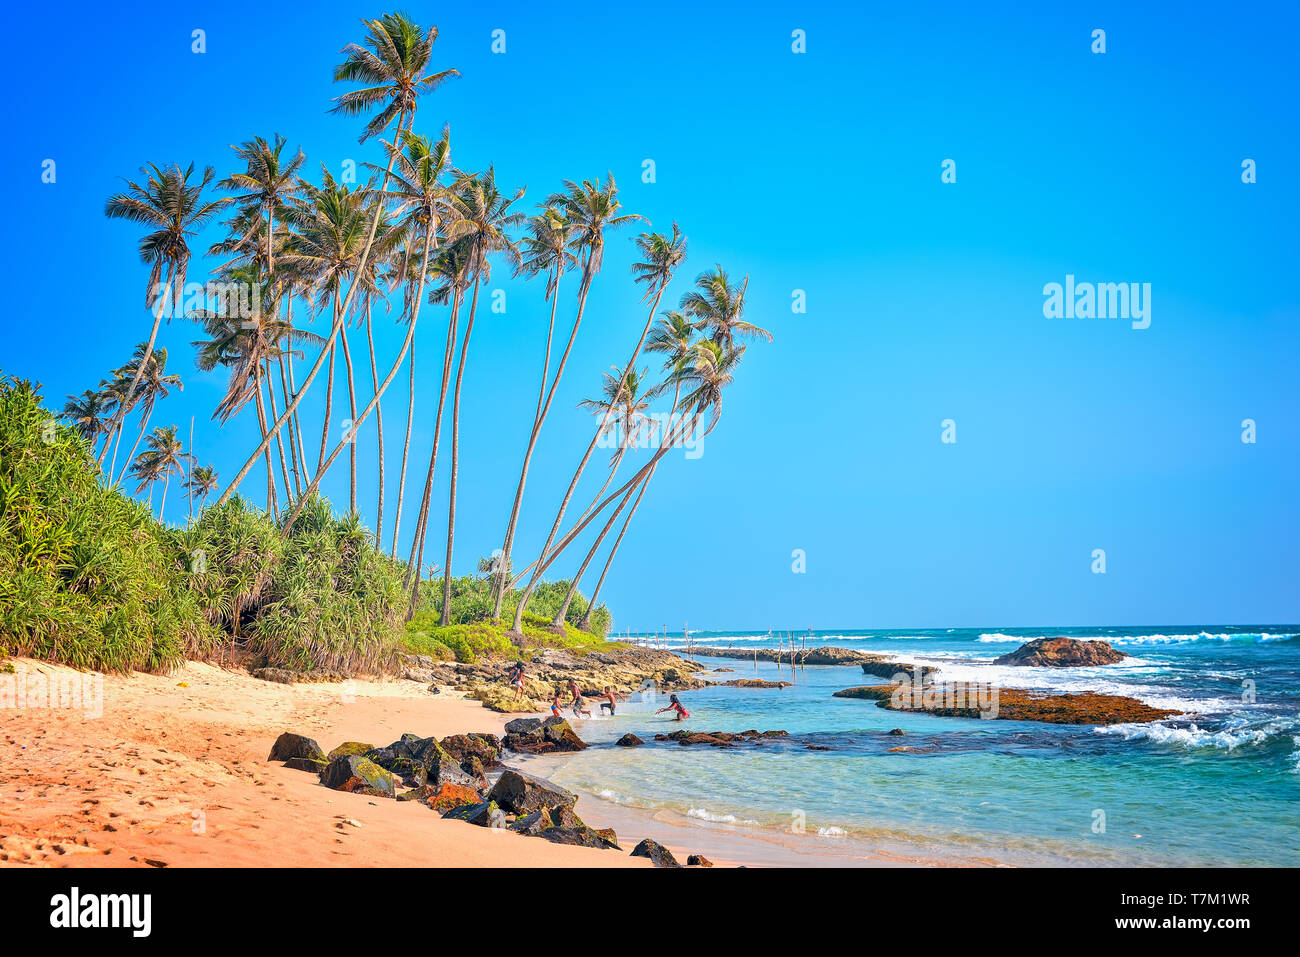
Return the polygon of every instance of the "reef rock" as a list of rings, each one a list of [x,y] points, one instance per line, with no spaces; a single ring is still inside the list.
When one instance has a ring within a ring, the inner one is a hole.
[[[557,815],[556,808],[566,808],[572,810],[577,800],[576,795],[548,783],[512,770],[506,770],[497,781],[487,797],[506,811],[518,815],[525,816],[546,808],[554,819]]]
[[[1063,637],[1037,639],[1027,643],[1013,651],[995,659],[994,664],[1003,665],[1042,667],[1076,667],[1105,665],[1119,662],[1128,656],[1102,640],[1083,640]]]
[[[649,858],[656,867],[666,867],[675,868],[681,866],[672,853],[662,845],[652,839],[646,838],[636,845],[630,856]]]

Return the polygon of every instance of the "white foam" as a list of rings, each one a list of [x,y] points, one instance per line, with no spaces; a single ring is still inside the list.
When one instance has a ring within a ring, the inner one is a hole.
[[[1160,723],[1144,724],[1120,724],[1095,728],[1096,733],[1122,736],[1125,740],[1144,739],[1160,744],[1167,744],[1187,748],[1214,748],[1229,751],[1247,745],[1259,745],[1294,725],[1295,721],[1272,721],[1263,727],[1253,728],[1244,727],[1240,722],[1235,726],[1213,731],[1201,728],[1194,723],[1186,727],[1174,727]],[[1299,744],[1300,738],[1295,739]]]
[[[701,820],[717,823],[721,823],[737,825],[756,825],[758,821],[739,818],[732,814],[717,814],[709,812],[706,808],[692,808],[687,811],[687,816]]]

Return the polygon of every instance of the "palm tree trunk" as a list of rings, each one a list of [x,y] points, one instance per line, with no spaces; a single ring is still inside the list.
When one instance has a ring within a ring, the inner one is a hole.
[[[302,436],[301,419],[296,410],[291,417],[291,425],[293,432],[293,438],[298,450],[298,461],[304,483],[310,481],[304,444]],[[286,356],[289,394],[286,394],[286,409],[292,400],[292,395],[296,395],[297,391],[294,373],[292,348]]]
[[[278,505],[274,477],[274,472],[269,443],[264,447],[264,453],[267,476],[267,491],[266,508],[273,517],[278,515]],[[255,397],[255,405],[260,430],[265,438],[267,432],[267,425],[261,389],[260,365],[254,373]]]
[[[296,426],[296,416],[291,418],[289,430],[290,436],[289,447],[291,467],[291,471],[293,478],[293,496],[296,497],[301,494],[301,467],[295,442]],[[287,405],[290,398],[290,389],[287,376],[285,355],[282,351],[277,358],[282,395]],[[273,413],[278,415],[273,402],[272,409]]]
[[[585,301],[579,305],[578,315],[548,396],[546,387],[556,310],[559,296],[559,275],[557,275],[555,288],[552,293],[550,319],[538,405],[527,445],[499,562],[496,571],[494,587],[495,595],[493,618],[500,618],[509,575],[510,556],[531,460],[545,418],[576,335]]]
[[[271,431],[277,433],[294,413],[325,361],[325,354],[323,350],[313,365],[300,389],[282,415],[274,424]],[[270,440],[267,436],[246,461],[218,499],[217,505],[223,505],[234,493]],[[364,275],[382,212],[382,206],[377,204],[371,220],[366,242],[355,275]],[[337,314],[327,345],[332,348],[341,328],[338,316],[345,315],[357,288],[355,281],[350,285],[347,297]],[[396,150],[390,156],[380,189],[386,190],[396,156]],[[402,128],[406,114],[404,109],[398,113],[398,130]]]
[[[154,320],[144,355],[138,365],[129,387],[119,407],[119,417],[120,423],[124,421],[131,408],[131,403],[152,354],[161,322],[162,314],[162,308],[155,310]],[[168,280],[161,298],[167,300],[171,299],[173,286],[177,272],[177,268],[174,262],[169,270]]]
[[[632,496],[632,490],[629,490],[618,507],[611,515],[597,537],[571,581],[562,604],[552,622],[552,627],[562,630],[565,622],[570,604],[577,592],[580,581],[590,563],[594,558],[604,538],[618,518]]]
[[[642,483],[636,498],[611,549],[596,585],[588,600],[587,608],[577,625],[580,630],[589,631],[591,615],[596,605],[598,596],[617,552],[626,533],[627,529],[654,474],[654,469]]]
[[[353,364],[351,359],[345,323],[340,336],[345,365],[345,371],[349,397],[350,422],[348,431],[350,470],[350,491],[349,502],[351,512],[357,512],[357,436],[358,428]]]
[[[413,614],[416,606],[426,537],[434,474],[439,447],[443,414],[457,338],[459,309],[462,301],[462,290],[456,289],[453,293],[451,310],[447,332],[439,397],[435,420],[433,441],[412,548],[407,571],[406,586],[411,593],[407,616],[408,621]]]
[[[165,509],[166,497],[170,478],[170,474],[169,472],[164,481],[164,490],[160,504],[159,515],[159,522],[165,524]]]
[[[277,434],[276,439],[281,474],[287,501],[291,501],[294,497],[289,477],[282,434]],[[269,357],[264,362],[264,372],[263,377],[265,381],[272,418],[278,418],[278,412],[274,392],[273,381],[271,375]]]
[[[517,634],[522,634],[522,617],[528,600],[535,589],[545,567],[543,563],[559,529],[572,496],[601,435],[607,426],[608,419],[619,399],[627,371],[632,369],[650,329],[662,294],[667,283],[660,286],[651,304],[646,324],[629,361],[623,368],[624,372],[619,388],[604,415],[562,501],[551,531],[543,548],[528,584],[516,608],[512,630]]]
[[[385,465],[382,404],[377,404],[376,409],[378,444],[378,486],[376,526],[374,532],[376,548],[383,549],[381,545],[384,513]],[[372,305],[367,299],[366,306],[366,331],[372,379],[372,388],[377,394],[379,382],[372,328]]]
[[[397,547],[404,501],[404,494],[413,422],[416,377],[415,364],[416,348],[413,342],[410,358],[408,393],[408,411],[399,478],[399,487],[394,520],[391,556],[396,559]]]
[[[316,472],[319,474],[328,448],[329,433],[332,413],[332,397],[334,384],[335,358],[335,340],[332,339],[328,347],[328,365],[324,417],[322,428],[320,448]],[[336,326],[338,323],[338,319],[336,314]]]
[[[444,568],[443,603],[441,611],[441,626],[450,625],[451,569],[453,550],[458,469],[458,451],[459,409],[465,361],[475,318],[479,286],[480,270],[476,269],[474,277],[474,287],[469,316],[458,363],[452,408],[452,442],[446,559]]]

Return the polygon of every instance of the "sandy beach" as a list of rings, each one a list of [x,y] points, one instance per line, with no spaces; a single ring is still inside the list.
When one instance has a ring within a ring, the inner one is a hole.
[[[103,677],[102,714],[96,717],[79,710],[40,707],[4,708],[0,757],[0,864],[40,866],[281,866],[652,867],[650,860],[627,854],[643,835],[619,829],[622,852],[567,846],[442,818],[419,802],[399,802],[328,790],[312,775],[265,760],[277,735],[288,729],[315,737],[326,749],[351,739],[383,745],[408,732],[437,736],[469,732],[501,733],[505,718],[451,692],[433,695],[415,681],[357,681],[340,684],[277,684],[209,664],[190,662],[172,675],[112,675]],[[81,680],[74,670],[29,659],[10,659],[15,668],[48,680]],[[586,797],[577,808],[591,826],[608,826],[600,803]],[[680,861],[697,848],[668,843]],[[619,814],[624,828],[633,820]]]

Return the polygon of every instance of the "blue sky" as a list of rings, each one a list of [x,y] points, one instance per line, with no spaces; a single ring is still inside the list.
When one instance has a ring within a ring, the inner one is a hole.
[[[422,3],[407,9],[440,29],[435,62],[463,73],[422,104],[416,128],[432,134],[450,122],[457,166],[495,165],[500,183],[527,186],[526,208],[569,179],[616,175],[627,208],[666,230],[675,218],[690,238],[690,257],[663,299],[668,307],[714,262],[750,279],[747,318],[772,330],[777,341],[751,347],[702,459],[668,458],[650,486],[604,590],[619,629],[988,626],[1300,621],[1296,297],[1296,8],[1283,4],[1134,9],[1132,4],[671,4],[565,15],[522,2],[470,8]],[[3,162],[14,198],[23,293],[10,297],[0,369],[42,381],[51,401],[92,386],[149,333],[135,227],[103,218],[103,200],[145,161],[234,167],[230,144],[279,132],[337,174],[344,159],[379,162],[377,145],[358,146],[359,121],[327,115],[340,48],[361,36],[358,19],[387,9],[327,2],[286,9],[237,1],[157,8],[62,2],[16,12],[18,32],[47,39],[13,49],[25,94],[14,99]],[[546,317],[540,288],[498,272],[490,287],[507,291],[506,314],[479,314],[464,391],[456,572],[499,547],[535,400]],[[615,234],[531,473],[515,561],[535,555],[593,424],[574,404],[597,390],[601,372],[624,361],[646,316],[628,271],[635,229]],[[160,334],[187,386],[155,412],[155,423],[196,424],[196,453],[228,478],[242,462],[255,429],[251,410],[222,429],[208,420],[225,378],[193,370],[195,327],[176,320]],[[1137,331],[1121,320],[1044,318],[1042,287],[1069,274],[1088,281],[1151,283],[1152,326]],[[417,425],[407,502],[418,493],[431,437],[445,314],[426,307],[417,339]],[[406,405],[403,375],[385,398],[390,520]],[[446,456],[440,458],[429,558],[445,532]],[[396,355],[399,328],[377,323],[381,369]],[[346,456],[325,483],[332,500],[346,503]],[[375,455],[370,422],[358,452],[364,465]],[[364,519],[373,524],[375,489],[361,490]],[[1241,183],[1244,158],[1257,161],[1258,183]],[[1257,443],[1241,442],[1242,419],[1257,421]],[[940,442],[942,420],[956,421],[957,443]],[[207,53],[191,53],[193,29],[206,30]],[[506,54],[491,53],[492,30],[506,30]],[[57,161],[57,183],[40,182],[44,159]],[[792,30],[806,30],[807,53],[791,52]],[[791,312],[792,290],[806,291],[807,313]],[[562,330],[572,315],[572,283],[559,311]],[[1106,550],[1107,574],[1091,573],[1096,548]],[[943,160],[956,161],[957,182],[941,183]],[[265,480],[254,471],[244,489],[260,498]],[[1106,30],[1106,53],[1090,52],[1096,28]],[[656,161],[656,183],[640,181],[645,158]],[[793,550],[806,551],[806,572],[792,572]],[[173,488],[167,518],[184,517]],[[319,393],[303,405],[319,424]],[[193,279],[216,263],[196,260]]]

